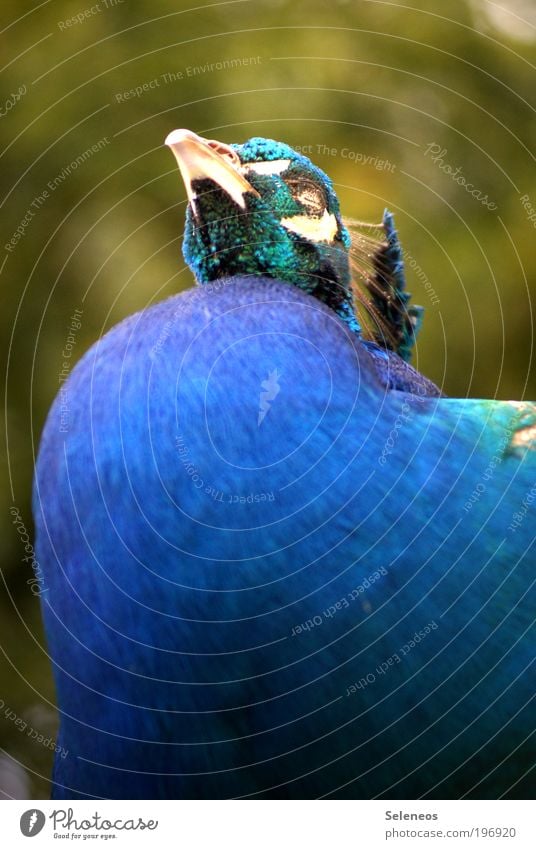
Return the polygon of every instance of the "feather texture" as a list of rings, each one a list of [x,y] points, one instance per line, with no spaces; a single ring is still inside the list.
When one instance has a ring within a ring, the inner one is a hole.
[[[61,402],[53,405],[42,440],[34,491],[38,557],[45,574],[44,614],[61,710],[60,744],[69,754],[56,760],[54,798],[385,797],[389,798],[522,796],[527,793],[533,751],[533,644],[529,637],[534,611],[534,526],[529,514],[511,531],[535,480],[534,442],[517,436],[534,425],[534,407],[502,403],[426,398],[387,389],[377,375],[374,354],[327,306],[288,283],[245,277],[185,293],[128,319],[95,345],[73,371],[66,388],[73,414],[67,434],[61,432]],[[276,369],[278,385],[259,427],[259,401]]]

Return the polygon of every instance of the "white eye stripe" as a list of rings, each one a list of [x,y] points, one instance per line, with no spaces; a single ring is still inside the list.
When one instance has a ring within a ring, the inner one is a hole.
[[[287,229],[313,241],[325,241],[332,242],[338,230],[337,218],[326,210],[321,218],[310,217],[305,215],[297,215],[287,218],[281,219],[281,224]]]
[[[243,168],[244,172],[252,171],[258,174],[274,175],[282,173],[289,167],[290,161],[289,159],[283,159],[279,160],[265,161],[244,164]]]

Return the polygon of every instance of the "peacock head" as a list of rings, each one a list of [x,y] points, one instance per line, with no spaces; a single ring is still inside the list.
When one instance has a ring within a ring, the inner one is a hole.
[[[341,218],[338,199],[329,177],[306,157],[284,143],[257,137],[242,144],[230,145],[202,138],[187,130],[181,129],[168,134],[166,142],[176,157],[188,196],[183,251],[186,261],[201,284],[236,275],[268,276],[293,284],[327,304],[356,332],[359,328],[354,307],[349,259],[350,236]]]

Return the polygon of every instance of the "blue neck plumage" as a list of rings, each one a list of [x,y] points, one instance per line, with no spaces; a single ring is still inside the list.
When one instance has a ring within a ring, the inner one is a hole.
[[[201,285],[237,275],[278,279],[296,286],[329,306],[352,331],[359,334],[361,330],[357,317],[352,289],[348,250],[350,239],[345,228],[342,237],[331,244],[322,242],[315,243],[286,232],[277,224],[267,221],[262,202],[253,197],[249,202],[247,213],[240,216],[222,194],[214,200],[214,219],[212,219],[205,200],[203,222],[200,226],[195,220],[193,211],[188,207],[183,252],[187,263],[194,272],[197,283]],[[215,248],[221,242],[219,230],[223,219],[226,229],[226,246],[224,252]],[[205,187],[199,186],[200,194]]]

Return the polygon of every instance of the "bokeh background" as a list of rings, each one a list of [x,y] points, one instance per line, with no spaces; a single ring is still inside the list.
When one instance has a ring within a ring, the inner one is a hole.
[[[0,264],[5,393],[2,503],[0,510],[2,589],[0,608],[0,798],[46,798],[56,720],[53,685],[24,530],[32,540],[31,481],[40,432],[58,386],[67,342],[72,366],[96,339],[121,319],[194,283],[180,252],[185,195],[174,161],[162,141],[171,129],[182,126],[228,143],[255,135],[273,137],[301,147],[332,177],[347,216],[378,222],[385,206],[393,209],[406,254],[409,288],[427,311],[417,353],[417,365],[450,395],[536,399],[533,363],[533,299],[536,288],[536,170],[534,166],[535,113],[536,7],[534,0],[471,0],[391,2],[372,0],[232,0],[228,2],[123,0],[22,2],[3,0],[1,11],[0,168],[1,225]],[[72,314],[81,319],[72,334]]]

